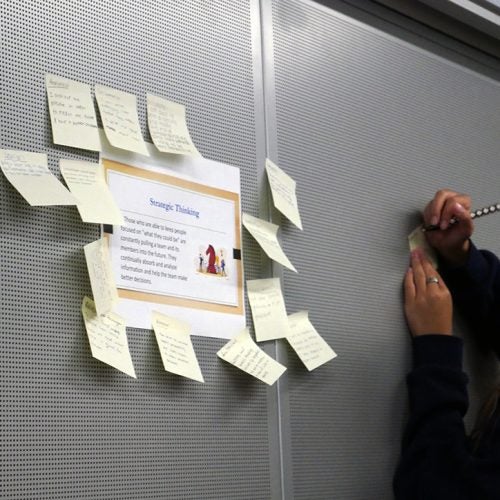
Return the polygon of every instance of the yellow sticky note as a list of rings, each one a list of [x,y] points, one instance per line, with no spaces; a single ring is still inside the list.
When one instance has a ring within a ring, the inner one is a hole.
[[[247,283],[248,297],[252,313],[256,337],[256,341],[266,341],[286,337],[289,333],[289,325],[284,300],[281,289],[280,281],[277,277],[268,279],[248,280]]]
[[[82,305],[82,313],[93,357],[117,369],[134,378],[136,378],[134,367],[130,354],[126,332],[126,327],[124,319],[115,313],[110,313],[100,316],[97,315],[94,302],[89,297],[84,297]]]
[[[336,357],[337,355],[315,329],[309,320],[307,311],[301,311],[288,316],[290,333],[286,338],[308,370],[311,371]]]
[[[205,382],[204,381],[192,343],[190,335],[190,326],[184,322],[157,312],[153,310],[152,315],[152,323],[158,345],[165,370],[172,373],[201,382]]]
[[[245,227],[256,240],[262,248],[269,258],[296,272],[297,271],[285,254],[282,249],[277,238],[278,226],[247,214],[243,212],[242,217],[242,222]]]
[[[273,200],[275,207],[295,225],[302,230],[302,225],[296,194],[296,182],[280,168],[270,160],[266,159],[265,165]]]
[[[0,150],[0,167],[6,177],[28,203],[32,206],[67,205],[76,205],[77,200],[49,170],[47,164],[47,155],[45,154],[11,150]]]
[[[114,278],[111,266],[108,248],[105,239],[100,239],[84,246],[84,250],[96,309],[99,316],[107,313],[111,311],[118,300],[118,295]]]
[[[77,160],[64,160],[60,159],[60,170],[70,190],[78,200],[77,208],[83,221],[89,223],[116,225],[120,225],[124,224],[124,220],[120,210],[115,201],[106,183],[102,166],[100,164]]]
[[[200,156],[191,138],[186,121],[186,117],[185,106],[156,96],[151,94],[147,94],[147,102],[148,124],[150,133],[154,143],[158,150],[162,152]]]
[[[95,111],[90,86],[80,82],[74,81],[54,75],[46,74],[45,79],[54,143],[96,151],[100,151],[101,147]]]
[[[273,385],[276,380],[284,373],[286,367],[282,365],[266,354],[251,338],[248,328],[246,328],[218,351],[217,355],[222,359],[269,385]]]
[[[95,93],[105,133],[107,138],[112,146],[144,155],[150,156],[143,139],[137,112],[137,101],[135,95],[124,92],[101,85],[95,85]]]
[[[413,230],[408,237],[410,252],[418,248],[422,251],[435,269],[437,269],[438,265],[437,255],[435,251],[429,244],[426,239],[425,234],[422,230],[422,226],[419,226]]]

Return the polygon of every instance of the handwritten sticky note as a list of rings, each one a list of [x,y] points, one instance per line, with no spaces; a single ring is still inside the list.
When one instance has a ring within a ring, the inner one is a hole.
[[[431,263],[436,270],[438,266],[437,256],[435,251],[430,245],[427,241],[425,234],[422,230],[422,226],[419,226],[413,230],[408,237],[410,252],[418,248],[420,249]]]
[[[82,305],[82,313],[93,357],[121,371],[134,378],[137,378],[135,372],[128,345],[125,320],[120,316],[114,313],[110,313],[101,316],[97,315],[94,302],[89,297],[84,297]]]
[[[0,150],[0,167],[7,179],[28,203],[32,206],[67,205],[75,205],[78,201],[49,170],[47,164],[47,155],[45,154],[11,150]]]
[[[275,207],[293,223],[302,230],[302,225],[296,194],[296,182],[280,168],[270,160],[266,159],[265,165],[268,178]]]
[[[64,160],[60,159],[60,170],[70,190],[78,200],[77,204],[77,208],[83,221],[89,223],[116,225],[120,225],[124,224],[124,220],[119,208],[114,200],[105,180],[103,168],[100,164],[77,160]]]
[[[289,333],[289,325],[284,300],[281,289],[280,281],[277,277],[268,279],[248,280],[247,283],[248,297],[251,309],[257,341],[266,341],[286,337]]]
[[[91,94],[91,89],[89,85],[64,78],[55,75],[47,74],[45,79],[54,143],[96,151],[100,151],[101,147],[95,111]]]
[[[301,311],[288,316],[290,333],[286,338],[308,370],[311,371],[336,357],[337,355],[319,334],[309,320],[307,311]]]
[[[269,258],[296,272],[297,271],[285,254],[282,249],[277,238],[278,226],[247,214],[243,212],[242,217],[242,223],[249,232],[257,241]]]
[[[105,239],[100,239],[84,246],[84,250],[95,304],[98,315],[102,315],[111,311],[118,300],[118,295],[111,266],[109,253],[106,241]]]
[[[172,373],[201,382],[205,382],[200,369],[190,336],[190,327],[187,323],[153,311],[152,314],[152,323],[158,345],[165,370]]]
[[[135,95],[114,89],[101,85],[95,85],[95,93],[106,136],[112,146],[149,156],[149,153],[144,142],[142,135],[137,112],[137,100]]]
[[[185,106],[147,93],[147,102],[148,124],[150,133],[153,141],[158,150],[162,152],[200,156],[192,140],[187,126]]]
[[[218,351],[217,355],[222,359],[269,385],[273,385],[276,380],[283,374],[286,368],[262,351],[256,343],[251,338],[248,328],[245,328],[243,331],[231,340]]]

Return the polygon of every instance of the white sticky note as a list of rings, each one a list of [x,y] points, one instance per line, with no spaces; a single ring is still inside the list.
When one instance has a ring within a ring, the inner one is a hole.
[[[269,385],[273,385],[276,380],[284,373],[286,367],[282,365],[266,354],[251,338],[248,328],[246,328],[218,351],[217,355],[222,359]]]
[[[247,214],[248,213],[242,213],[242,222],[245,227],[256,240],[262,248],[269,258],[296,272],[297,271],[285,254],[282,249],[277,238],[278,226]]]
[[[296,194],[296,182],[280,168],[270,160],[266,159],[265,165],[268,178],[275,207],[295,225],[300,229],[303,230]]]
[[[114,89],[101,85],[95,85],[95,93],[105,133],[107,138],[112,146],[144,155],[150,156],[143,139],[137,112],[137,100],[135,95]]]
[[[288,316],[290,333],[286,338],[308,370],[311,371],[336,357],[337,355],[319,334],[309,320],[307,311],[301,311]]]
[[[153,141],[158,150],[162,152],[199,156],[200,155],[192,140],[187,126],[185,106],[148,93],[147,100],[148,126]]]
[[[117,369],[134,378],[137,378],[135,372],[128,345],[125,322],[122,317],[114,313],[110,313],[100,316],[97,315],[94,302],[89,297],[84,297],[82,305],[82,313],[93,357]]]
[[[248,280],[247,285],[248,297],[251,309],[257,341],[264,341],[282,338],[286,337],[289,333],[289,325],[284,300],[281,289],[280,281],[277,277],[268,279]]]
[[[91,93],[91,89],[89,85],[54,75],[46,74],[45,79],[54,143],[96,151],[100,151],[101,147],[95,111]]]
[[[106,240],[103,238],[84,246],[84,250],[96,309],[98,315],[102,315],[111,311],[118,300],[118,295],[111,266],[109,253]]]
[[[70,190],[77,199],[77,208],[83,221],[89,223],[116,225],[124,225],[124,220],[122,214],[113,197],[106,183],[103,169],[101,164],[77,160],[66,160],[60,159],[60,170]]]
[[[158,345],[165,370],[172,373],[201,382],[205,382],[204,381],[192,343],[190,335],[190,326],[184,322],[157,312],[153,310],[152,315],[152,323]]]
[[[426,239],[425,234],[422,230],[422,226],[420,225],[412,231],[408,237],[410,252],[418,248],[420,249],[431,263],[436,270],[438,266],[438,261],[437,256],[435,251],[429,244]]]
[[[0,150],[0,167],[8,180],[27,202],[32,206],[69,205],[76,205],[77,200],[49,170],[47,164],[47,155],[45,154],[11,150]]]

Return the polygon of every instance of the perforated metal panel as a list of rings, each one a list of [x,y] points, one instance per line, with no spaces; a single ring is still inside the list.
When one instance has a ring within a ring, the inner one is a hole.
[[[297,180],[304,225],[302,233],[282,219],[283,246],[301,274],[282,273],[288,312],[309,308],[311,320],[340,356],[314,373],[308,373],[282,341],[275,345],[288,370],[272,390],[218,360],[215,354],[224,341],[195,338],[194,343],[206,381],[205,386],[165,373],[151,330],[127,329],[138,380],[133,380],[91,357],[79,310],[83,294],[91,293],[81,246],[98,238],[97,226],[82,224],[75,207],[30,208],[0,175],[0,277],[1,499],[104,499],[269,499],[389,499],[390,481],[397,457],[406,401],[404,376],[409,366],[409,345],[401,309],[400,283],[407,261],[406,235],[418,221],[416,213],[439,185],[466,191],[483,204],[497,200],[500,115],[499,83],[447,61],[449,53],[436,47],[444,59],[307,1],[262,0],[266,110],[263,105],[260,17],[258,0],[161,2],[121,0],[114,2],[1,0],[0,147],[49,153],[50,168],[57,173],[58,158],[98,159],[93,153],[52,145],[43,74],[49,72],[91,84],[99,83],[137,94],[143,135],[150,140],[145,124],[145,92],[150,92],[186,104],[190,131],[203,156],[241,167],[243,210],[269,217],[263,162],[266,153]],[[270,266],[247,232],[243,232],[246,279],[269,276]],[[468,356],[475,407],[491,373],[490,366],[477,356]],[[498,218],[478,221],[476,242],[499,252]]]
[[[1,391],[1,497],[8,499],[145,499],[149,498],[190,499],[270,499],[272,476],[269,439],[268,392],[265,385],[222,363],[215,355],[223,340],[194,338],[194,343],[206,382],[205,386],[164,372],[152,331],[128,329],[129,344],[138,379],[133,380],[91,357],[80,313],[81,298],[90,291],[82,246],[98,238],[98,227],[82,223],[74,207],[30,208],[4,177],[0,175],[1,251],[0,381]],[[149,140],[145,119],[145,93],[149,92],[186,104],[188,124],[195,143],[205,157],[241,167],[243,209],[255,214],[259,211],[256,165],[265,152],[260,138],[264,120],[258,110],[260,54],[255,45],[258,14],[256,1],[117,1],[63,0],[39,1],[3,0],[1,4],[1,147],[48,153],[50,168],[58,174],[58,158],[97,159],[93,153],[52,145],[44,85],[46,71],[90,84],[99,83],[137,94],[143,134]],[[260,253],[249,236],[244,233],[245,272],[248,279],[260,277]]]
[[[275,107],[269,110],[270,146],[276,140],[273,159],[296,180],[304,229],[302,233],[282,218],[284,249],[300,273],[284,272],[284,290],[288,313],[309,308],[311,321],[337,352],[338,358],[309,374],[289,349],[282,354],[289,376],[281,385],[283,402],[288,402],[288,427],[283,430],[285,438],[289,433],[290,467],[284,471],[292,485],[290,495],[297,499],[392,499],[391,480],[397,459],[406,403],[405,375],[409,368],[410,343],[402,312],[401,281],[408,262],[407,235],[419,221],[417,214],[438,187],[450,187],[470,193],[480,206],[499,199],[500,117],[500,83],[308,1],[274,1],[263,17],[263,30],[267,33],[266,102]],[[500,215],[477,222],[475,241],[499,253]],[[474,390],[482,387],[474,381]]]

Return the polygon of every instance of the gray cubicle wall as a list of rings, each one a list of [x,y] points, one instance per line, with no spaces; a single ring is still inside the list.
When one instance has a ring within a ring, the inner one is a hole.
[[[440,186],[470,193],[478,205],[500,201],[500,82],[467,69],[467,65],[489,73],[489,68],[457,54],[469,50],[454,42],[424,41],[425,29],[417,34],[389,25],[365,16],[363,23],[307,1],[274,1],[264,9],[266,95],[270,156],[296,180],[304,228],[303,233],[282,218],[284,249],[300,273],[283,272],[283,284],[288,313],[308,308],[312,322],[337,352],[339,357],[310,375],[290,350],[282,347],[281,358],[290,369],[281,386],[281,398],[289,410],[285,420],[287,482],[290,497],[297,499],[391,499],[391,479],[397,459],[406,401],[404,376],[409,368],[410,343],[401,308],[401,283],[408,261],[407,235],[419,222],[418,212]],[[467,364],[472,371],[474,409],[494,374],[495,362],[478,363],[475,352]],[[478,221],[475,240],[479,244],[500,252],[500,215]]]
[[[128,338],[138,380],[134,380],[92,358],[80,313],[81,300],[90,290],[82,246],[99,237],[99,227],[82,223],[75,207],[30,208],[2,175],[0,179],[1,230],[1,332],[0,336],[1,436],[1,497],[11,499],[174,499],[269,498],[273,495],[268,387],[221,362],[215,355],[223,340],[195,338],[194,343],[206,381],[204,385],[165,373],[152,331],[128,329]],[[44,86],[46,71],[90,84],[99,83],[133,93],[138,97],[139,114],[145,137],[149,140],[145,118],[145,96],[147,91],[184,104],[193,140],[205,157],[241,167],[243,209],[258,216],[259,208],[257,165],[261,165],[264,154],[260,61],[258,2],[252,1],[187,2],[63,0],[47,1],[1,0],[1,147],[48,153],[50,169],[59,175],[58,158],[97,159],[97,154],[53,145]],[[261,253],[248,235],[244,234],[245,273],[248,279],[261,277]]]
[[[58,158],[97,159],[96,154],[52,144],[43,77],[46,71],[91,84],[99,83],[137,94],[143,134],[149,140],[145,119],[145,92],[151,92],[186,104],[192,138],[205,157],[241,167],[243,210],[281,222],[284,247],[300,274],[272,267],[245,231],[243,235],[246,279],[281,275],[289,313],[308,308],[312,322],[338,353],[338,359],[308,374],[282,340],[265,346],[289,367],[287,372],[271,390],[215,358],[223,340],[196,338],[194,342],[206,382],[205,386],[165,373],[151,330],[127,329],[130,346],[138,378],[133,380],[92,358],[80,314],[82,295],[91,293],[82,247],[100,235],[97,226],[82,224],[75,207],[30,208],[4,177],[0,175],[0,275],[1,499],[256,499],[388,499],[405,409],[404,375],[408,367],[409,345],[401,310],[400,281],[407,262],[406,235],[419,220],[416,214],[437,186],[453,186],[486,203],[498,199],[500,85],[482,75],[481,55],[450,40],[427,41],[424,50],[419,29],[384,24],[381,14],[348,17],[306,1],[270,0],[151,2],[70,0],[45,1],[1,0],[0,147],[48,153],[50,169],[58,175]],[[305,229],[302,233],[269,209],[262,162],[267,154],[298,181],[298,193]],[[500,252],[498,218],[478,222],[477,242]],[[475,406],[490,372],[486,363],[482,372],[474,371],[473,400]]]

